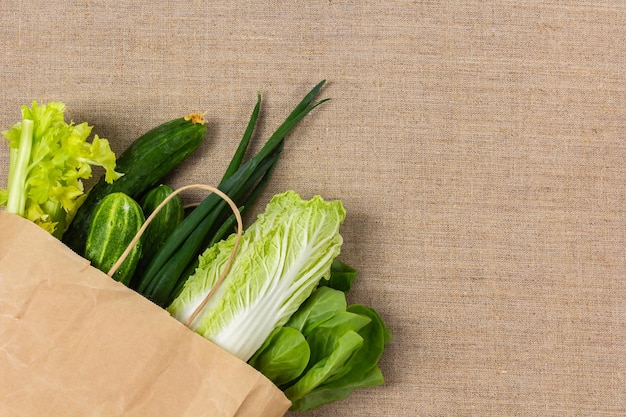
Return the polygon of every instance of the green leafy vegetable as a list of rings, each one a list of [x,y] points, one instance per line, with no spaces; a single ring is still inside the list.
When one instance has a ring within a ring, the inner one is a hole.
[[[370,319],[369,324],[360,329],[359,333],[368,343],[351,360],[349,365],[350,369],[350,378],[357,379],[363,378],[378,362],[385,348],[391,339],[391,332],[385,325],[379,314],[373,308],[358,304],[348,306],[347,311]]]
[[[290,408],[293,411],[307,411],[319,407],[323,405],[346,398],[355,390],[359,388],[378,386],[384,384],[384,380],[380,367],[376,366],[366,374],[362,379],[347,379],[346,382],[340,381],[323,384],[317,387],[299,399],[294,399]]]
[[[356,304],[348,307],[346,312],[340,313],[315,328],[307,338],[311,347],[312,354],[310,368],[296,383],[287,389],[285,393],[293,402],[291,409],[295,411],[305,411],[347,397],[354,389],[384,384],[384,379],[378,366],[378,362],[386,346],[391,339],[391,333],[375,310],[365,306]],[[334,362],[332,372],[327,372],[320,376],[320,368],[328,367],[329,357],[341,354],[334,351],[346,349],[338,340],[345,334],[356,331],[363,341],[361,347],[353,351],[350,357],[341,365]],[[368,323],[355,330],[360,324],[350,316],[357,316]],[[341,316],[340,320],[335,318]],[[328,348],[334,346],[333,350]]]
[[[263,361],[251,360],[250,364],[262,373],[269,373],[273,381],[291,381],[279,385],[292,402],[291,411],[306,411],[346,397],[355,389],[380,385],[385,383],[378,362],[385,348],[391,339],[391,333],[375,310],[360,304],[346,305],[346,294],[341,290],[332,288],[321,284],[292,316],[282,329],[290,329],[290,341],[285,342],[283,346],[278,346],[279,341],[271,337],[253,357],[263,356]],[[295,361],[300,352],[291,348],[297,338],[295,330],[306,340],[310,350],[309,362],[301,373],[294,378],[295,371],[271,362],[275,360],[285,363],[287,358]],[[265,354],[264,349],[270,344],[280,355]],[[355,271],[344,263],[340,270]]]
[[[86,123],[77,124],[64,122],[65,104],[57,102],[40,105],[34,100],[31,108],[22,106],[22,120],[9,130],[2,132],[10,147],[10,161],[7,190],[0,190],[0,205],[6,205],[7,211],[29,219],[59,238],[80,204],[84,195],[83,179],[91,178],[92,166],[100,166],[104,168],[107,182],[112,182],[122,175],[115,171],[116,160],[107,140],[95,135],[91,143],[86,142],[93,128]]]
[[[285,326],[294,328],[306,335],[316,326],[328,319],[338,312],[345,311],[347,307],[346,299],[344,293],[327,287],[320,287],[314,291],[290,319]]]
[[[309,361],[310,355],[310,348],[303,334],[294,328],[288,327],[282,327],[275,330],[252,358],[250,359],[249,364],[259,370],[277,386],[286,384],[297,378],[305,369]]]
[[[266,209],[244,233],[235,259],[227,275],[213,296],[196,317],[187,326],[246,362],[261,346],[273,330],[283,325],[316,288],[322,278],[329,275],[331,264],[339,253],[342,242],[339,228],[345,218],[345,210],[340,201],[324,201],[319,195],[305,201],[295,192],[287,191],[272,198]],[[181,322],[186,323],[203,301],[215,283],[229,258],[235,243],[235,234],[219,242],[203,253],[196,271],[187,281],[180,294],[168,308],[169,312]]]
[[[331,267],[331,274],[329,280],[323,280],[320,282],[320,286],[326,286],[343,291],[344,293],[348,293],[352,286],[356,278],[357,272],[355,269],[335,258]]]
[[[285,395],[293,402],[299,400],[318,386],[344,369],[346,363],[357,350],[362,347],[364,340],[357,332],[350,330],[336,335],[332,332],[328,330],[324,332],[316,332],[314,342],[318,346],[312,347],[312,352],[319,348],[318,354],[320,358],[295,384],[285,390]]]

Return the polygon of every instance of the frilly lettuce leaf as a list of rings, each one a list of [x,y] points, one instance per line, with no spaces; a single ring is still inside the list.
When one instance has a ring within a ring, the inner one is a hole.
[[[0,191],[0,205],[6,205],[8,211],[29,219],[60,238],[67,224],[83,200],[84,192],[82,180],[92,177],[92,166],[101,166],[105,171],[105,179],[109,183],[123,175],[115,171],[116,158],[107,140],[95,135],[91,143],[87,141],[93,128],[86,123],[77,124],[64,122],[65,105],[59,101],[40,105],[34,100],[31,107],[22,106],[22,121],[2,133],[7,140],[10,148],[10,160],[8,189]]]

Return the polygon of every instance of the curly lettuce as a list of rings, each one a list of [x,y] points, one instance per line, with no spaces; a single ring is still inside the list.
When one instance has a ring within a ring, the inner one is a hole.
[[[90,144],[87,140],[93,128],[86,123],[77,124],[66,122],[64,117],[65,105],[60,102],[52,102],[42,105],[33,100],[31,108],[22,105],[22,120],[10,129],[2,132],[10,148],[8,188],[0,190],[0,205],[6,206],[6,211],[29,219],[58,238],[62,236],[63,232],[84,198],[85,192],[82,180],[90,178],[92,174],[92,166],[99,166],[105,169],[105,180],[109,183],[123,175],[115,171],[116,158],[107,140],[95,135]]]

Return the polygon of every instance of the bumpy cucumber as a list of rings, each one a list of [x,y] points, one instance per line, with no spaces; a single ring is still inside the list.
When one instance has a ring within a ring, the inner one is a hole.
[[[124,193],[116,192],[106,196],[96,205],[88,232],[85,247],[85,258],[91,261],[92,265],[107,274],[127,248],[145,221],[145,217],[139,204]],[[141,254],[141,239],[129,254],[125,260],[113,275],[114,279],[128,286],[138,264]]]
[[[137,274],[143,273],[142,272],[166,240],[183,219],[184,215],[184,208],[182,200],[177,194],[163,206],[151,221],[144,232],[141,258],[136,270]],[[147,192],[141,201],[141,206],[146,217],[150,216],[153,212],[174,190],[168,185],[162,184]]]
[[[125,174],[111,184],[106,183],[103,177],[95,184],[78,210],[62,238],[63,242],[80,255],[84,254],[85,244],[88,230],[95,207],[105,196],[117,192],[121,192],[136,200],[140,199],[145,192],[160,183],[171,171],[196,150],[201,144],[206,134],[206,126],[201,116],[197,115],[190,116],[169,121],[149,131],[134,141],[117,159],[116,171]]]

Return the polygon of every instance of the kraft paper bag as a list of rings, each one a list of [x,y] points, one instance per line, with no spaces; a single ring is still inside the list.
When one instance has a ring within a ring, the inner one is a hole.
[[[88,262],[35,224],[15,215],[0,212],[0,416],[60,416],[153,417],[157,416],[198,417],[264,417],[283,416],[291,404],[283,393],[259,372],[192,331],[174,319],[163,309],[94,268]]]

